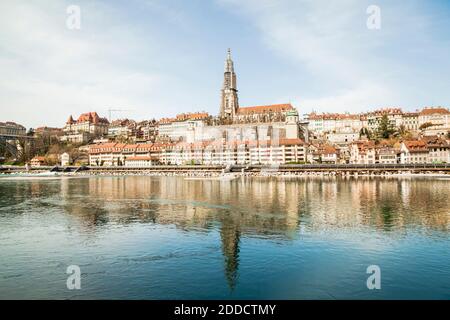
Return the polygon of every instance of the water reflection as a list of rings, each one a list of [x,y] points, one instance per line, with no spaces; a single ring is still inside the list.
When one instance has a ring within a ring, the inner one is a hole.
[[[268,178],[244,178],[229,182],[201,180],[189,181],[175,177],[103,177],[33,181],[0,181],[0,215],[24,215],[39,208],[44,214],[53,210],[62,211],[71,219],[71,226],[90,237],[95,237],[97,231],[110,226],[123,226],[137,223],[144,224],[172,225],[189,232],[208,232],[216,229],[220,234],[225,276],[231,291],[236,287],[240,257],[241,237],[260,237],[271,240],[290,241],[303,232],[328,232],[347,228],[353,231],[367,229],[397,236],[410,230],[417,230],[449,233],[450,183],[444,180],[408,179],[369,179],[347,180],[325,179],[303,180]]]

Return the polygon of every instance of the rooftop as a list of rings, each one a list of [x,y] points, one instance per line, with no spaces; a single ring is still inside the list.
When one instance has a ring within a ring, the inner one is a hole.
[[[423,109],[422,109],[420,113],[420,115],[425,116],[423,115],[441,114],[450,114],[450,112],[447,108],[441,107],[427,107]]]
[[[79,123],[88,122],[96,124],[101,123],[105,124],[109,124],[109,121],[105,118],[100,118],[96,112],[87,112],[89,113],[84,113],[80,115],[78,119],[75,122],[72,116],[72,114],[67,121],[66,124],[72,124]]]
[[[283,104],[265,105],[257,106],[243,107],[239,107],[238,112],[237,110],[238,115],[253,114],[276,112],[288,111],[294,109],[292,105],[290,103],[288,104]]]

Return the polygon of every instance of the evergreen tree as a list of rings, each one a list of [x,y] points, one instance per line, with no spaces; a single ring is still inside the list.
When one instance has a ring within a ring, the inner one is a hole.
[[[372,138],[371,137],[370,131],[365,127],[361,128],[361,129],[359,133],[360,138],[365,137],[368,139]]]
[[[387,114],[384,114],[381,119],[378,126],[378,137],[383,139],[387,139],[388,138],[395,132],[395,128],[394,127],[390,122]]]

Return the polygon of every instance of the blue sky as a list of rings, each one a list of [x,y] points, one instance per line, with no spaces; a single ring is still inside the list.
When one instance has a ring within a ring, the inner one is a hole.
[[[328,112],[359,112],[381,107],[397,106],[409,110],[430,106],[448,106],[450,99],[450,5],[448,1],[385,1],[343,0],[339,1],[301,0],[272,1],[266,0],[166,1],[144,0],[116,1],[48,1],[2,0],[0,4],[0,121],[16,121],[28,127],[47,125],[61,127],[71,113],[76,118],[81,112],[94,111],[105,117],[109,107],[129,110],[112,115],[140,120],[170,116],[183,112],[207,111],[214,115],[218,113],[224,61],[227,48],[231,48],[237,74],[240,104],[244,106],[292,102],[302,114],[312,110]],[[369,30],[366,25],[368,5],[377,4],[381,10],[381,30]],[[81,30],[69,30],[66,26],[68,5],[78,5],[81,9]]]

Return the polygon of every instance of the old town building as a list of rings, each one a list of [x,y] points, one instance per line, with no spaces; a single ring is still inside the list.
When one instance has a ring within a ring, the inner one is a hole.
[[[400,163],[405,164],[414,164],[429,163],[429,151],[426,145],[426,142],[422,140],[415,140],[413,141],[403,141],[401,145],[400,152]]]
[[[419,128],[423,128],[423,133],[429,136],[438,135],[443,136],[450,132],[450,111],[446,108],[440,107],[430,108],[424,108],[419,114],[418,120],[419,122]]]
[[[108,134],[109,121],[105,118],[100,118],[96,112],[90,112],[88,113],[84,113],[79,116],[77,120],[74,120],[72,116],[69,117],[64,128],[64,135],[61,139],[62,141],[79,142],[83,142],[83,143],[92,138],[102,136]]]
[[[370,141],[357,141],[351,144],[350,153],[350,164],[376,164],[376,150],[374,142]]]

